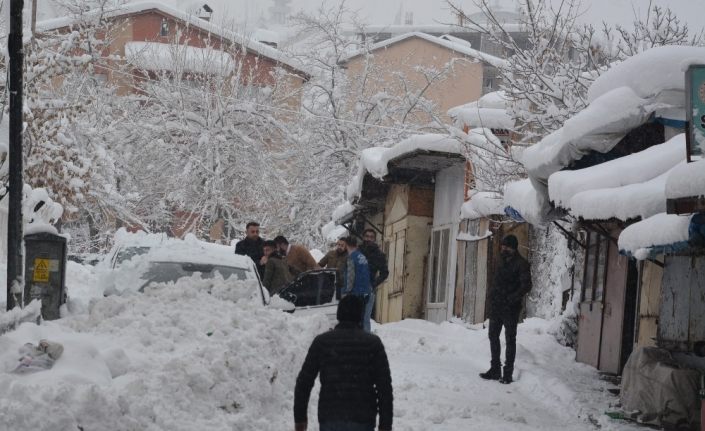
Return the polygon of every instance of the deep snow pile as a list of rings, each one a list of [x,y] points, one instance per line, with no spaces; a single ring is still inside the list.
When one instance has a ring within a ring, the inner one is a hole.
[[[75,315],[41,325],[24,324],[15,331],[0,337],[0,387],[4,388],[0,405],[0,421],[14,430],[127,430],[281,430],[290,427],[294,381],[308,345],[314,336],[327,328],[328,322],[324,316],[295,317],[277,310],[266,309],[258,302],[221,300],[217,294],[207,294],[205,290],[212,282],[183,279],[173,285],[147,290],[145,294],[104,298],[91,301],[86,314]],[[65,349],[64,355],[51,370],[24,376],[9,373],[17,364],[19,346],[27,342],[35,343],[43,338],[62,343]]]
[[[295,379],[313,336],[326,330],[330,323],[324,316],[288,314],[265,308],[258,302],[230,302],[229,283],[192,278],[146,290],[144,294],[86,299],[100,290],[79,283],[93,284],[89,269],[73,265],[69,269],[73,298],[87,303],[85,313],[76,313],[40,326],[28,323],[0,337],[0,428],[16,431],[55,430],[284,430],[293,428],[292,404]],[[519,326],[516,382],[508,387],[476,376],[489,365],[489,346],[486,329],[448,322],[440,324],[417,320],[374,326],[386,347],[391,366],[395,399],[394,429],[403,431],[498,430],[592,430],[597,423],[605,430],[637,428],[609,420],[603,413],[616,398],[607,393],[608,384],[600,380],[597,370],[574,361],[575,352],[556,343],[551,322],[533,318]],[[9,372],[17,366],[18,350],[25,342],[37,343],[42,337],[64,344],[64,353],[51,370],[23,376]],[[310,431],[317,431],[316,414],[318,391],[315,387],[309,406]]]

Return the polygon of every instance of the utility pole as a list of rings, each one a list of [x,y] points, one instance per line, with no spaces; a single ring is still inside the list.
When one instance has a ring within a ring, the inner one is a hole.
[[[7,311],[17,306],[15,294],[23,291],[23,255],[22,251],[23,237],[22,195],[23,191],[23,161],[22,138],[23,116],[23,16],[24,0],[10,0],[10,32],[8,37],[10,102],[9,109],[9,191],[8,234],[7,243],[8,247],[7,268]]]
[[[31,37],[34,38],[36,33],[37,10],[37,0],[32,0],[32,5],[31,26]]]

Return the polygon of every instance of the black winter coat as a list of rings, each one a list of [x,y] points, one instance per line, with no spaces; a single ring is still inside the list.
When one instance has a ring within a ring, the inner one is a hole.
[[[499,267],[494,278],[494,284],[489,296],[490,314],[490,318],[494,317],[509,316],[518,316],[521,311],[524,296],[531,290],[531,283],[530,264],[518,253],[516,252],[509,258],[502,256]]]
[[[320,373],[321,387],[318,408],[318,422],[347,421],[368,424],[375,424],[376,415],[379,411],[379,428],[385,430],[392,429],[393,399],[390,370],[384,346],[378,336],[366,332],[349,322],[341,322],[334,329],[316,337],[310,347],[295,385],[294,415],[296,423],[307,422],[307,412],[310,395],[316,376]]]
[[[381,250],[377,244],[373,243],[370,244],[364,243],[360,246],[360,250],[366,258],[368,262],[370,273],[370,279],[373,289],[377,288],[381,284],[387,279],[389,274],[386,255]]]
[[[254,241],[247,238],[245,238],[236,244],[235,250],[235,254],[249,256],[255,263],[260,274],[260,278],[264,278],[264,265],[260,265],[260,261],[264,254],[263,247],[264,241],[261,237]]]

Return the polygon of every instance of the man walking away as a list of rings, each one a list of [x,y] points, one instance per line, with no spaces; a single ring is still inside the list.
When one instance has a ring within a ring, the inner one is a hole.
[[[341,294],[344,283],[343,281],[347,258],[347,251],[345,242],[341,239],[338,239],[334,249],[329,251],[318,263],[320,267],[327,268],[336,269],[336,298],[340,299]]]
[[[287,264],[284,258],[277,251],[276,243],[272,240],[264,241],[264,254],[265,268],[262,283],[268,290],[271,295],[277,294],[283,288],[292,281],[293,277],[290,272]]]
[[[235,254],[248,256],[255,262],[261,278],[264,276],[263,249],[264,241],[260,236],[260,225],[256,222],[252,221],[247,223],[246,228],[246,237],[236,244]]]
[[[307,431],[307,413],[310,394],[319,373],[321,386],[318,407],[318,418],[321,431],[374,431],[377,413],[379,413],[379,431],[388,431],[392,430],[393,406],[393,394],[389,364],[384,347],[378,336],[361,331],[360,327],[363,305],[359,297],[350,295],[342,299],[338,305],[337,316],[339,323],[334,329],[316,337],[311,345],[295,384],[294,415],[296,431]]]
[[[389,274],[386,255],[380,249],[376,241],[376,230],[369,228],[363,231],[363,243],[360,248],[361,251],[365,256],[369,264],[370,276],[372,287],[372,292],[371,299],[366,305],[371,316],[374,306],[377,287],[385,281]]]
[[[274,240],[280,254],[286,257],[286,261],[293,276],[296,276],[303,272],[319,268],[317,263],[306,247],[296,244],[289,244],[288,240],[283,236],[279,235]]]
[[[479,374],[483,379],[498,380],[506,385],[512,382],[513,371],[516,352],[516,338],[518,321],[522,306],[524,297],[531,289],[531,279],[529,263],[518,252],[518,239],[513,235],[508,235],[503,239],[501,247],[501,262],[494,279],[494,286],[489,295],[490,319],[488,335],[490,340],[491,356],[491,367],[487,372]],[[501,347],[499,337],[504,326],[506,344],[505,363],[503,373],[501,369]]]
[[[370,320],[371,316],[371,307],[368,307],[368,303],[372,301],[372,290],[369,272],[369,266],[366,258],[358,248],[356,238],[350,236],[342,239],[346,244],[348,256],[345,273],[345,278],[343,292],[343,296],[351,295],[360,297],[364,305],[364,311],[362,319],[362,326],[365,331],[370,332],[371,330]]]

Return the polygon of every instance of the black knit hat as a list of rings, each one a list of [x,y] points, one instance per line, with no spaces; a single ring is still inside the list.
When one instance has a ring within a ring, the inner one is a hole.
[[[518,242],[517,238],[513,235],[508,235],[503,238],[501,245],[509,247],[515,250],[519,249],[518,248]]]
[[[353,295],[347,295],[340,300],[337,310],[337,318],[339,322],[344,322],[361,323],[362,319],[363,305],[361,298]]]

